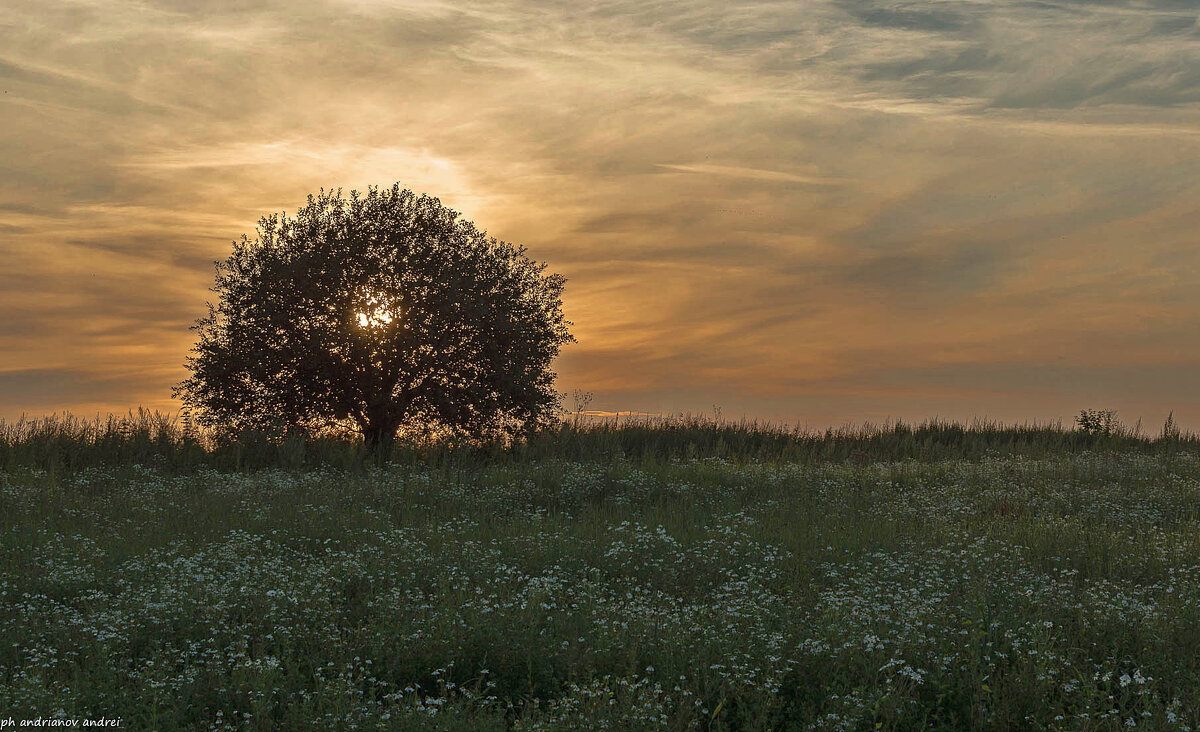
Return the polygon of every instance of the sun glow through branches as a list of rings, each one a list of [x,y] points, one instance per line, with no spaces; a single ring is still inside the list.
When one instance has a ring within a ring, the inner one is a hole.
[[[361,328],[382,328],[390,325],[399,319],[399,308],[383,301],[386,299],[374,294],[365,299],[364,304],[356,310],[356,320]]]

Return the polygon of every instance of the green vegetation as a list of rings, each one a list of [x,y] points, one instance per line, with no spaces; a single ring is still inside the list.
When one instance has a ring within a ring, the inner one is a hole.
[[[929,424],[816,434],[700,420],[566,426],[520,445],[461,448],[426,445],[377,455],[347,441],[215,444],[166,419],[144,414],[138,419],[86,423],[61,420],[0,426],[0,716],[120,717],[130,729],[908,729],[917,727],[1019,729],[1193,729],[1200,723],[1200,445],[1174,428],[1151,440],[1119,426],[1105,430]]]
[[[245,430],[233,441],[184,423],[174,416],[140,410],[135,414],[88,420],[67,416],[0,423],[0,471],[22,466],[69,473],[86,467],[139,464],[176,474],[204,467],[225,471],[334,468],[355,471],[390,464],[439,466],[450,462],[459,467],[545,460],[606,461],[616,460],[649,461],[706,458],[734,461],[806,463],[971,460],[1004,455],[1035,458],[1092,452],[1170,455],[1183,450],[1200,454],[1200,436],[1180,431],[1170,416],[1159,435],[1153,438],[1118,423],[1112,411],[1084,410],[1076,421],[1080,429],[1067,430],[1059,424],[1009,426],[983,420],[967,425],[936,420],[913,426],[902,422],[821,431],[755,422],[726,422],[703,417],[588,419],[578,415],[552,430],[543,430],[515,444],[489,443],[464,445],[404,442],[374,450],[358,439],[341,437],[272,439],[266,434]],[[1101,429],[1092,427],[1096,414],[1102,415]]]

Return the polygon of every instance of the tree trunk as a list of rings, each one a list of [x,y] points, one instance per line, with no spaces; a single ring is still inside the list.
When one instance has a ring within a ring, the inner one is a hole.
[[[390,448],[395,439],[398,427],[396,424],[385,421],[378,421],[374,422],[369,422],[363,430],[364,441],[370,449]]]
[[[400,414],[389,400],[375,397],[367,406],[363,413],[361,422],[364,439],[368,446],[373,449],[390,449],[402,420]],[[384,394],[390,395],[392,389],[388,389]]]

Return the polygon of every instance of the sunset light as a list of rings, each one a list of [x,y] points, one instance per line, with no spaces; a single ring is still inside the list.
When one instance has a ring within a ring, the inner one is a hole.
[[[7,4],[0,30],[0,113],[7,143],[0,152],[0,245],[8,278],[0,295],[0,414],[179,406],[164,395],[181,376],[190,323],[210,284],[211,264],[265,212],[291,211],[314,190],[401,184],[436,197],[499,238],[520,243],[570,281],[563,303],[578,340],[556,364],[561,390],[592,389],[597,410],[661,413],[712,411],[829,426],[899,417],[1066,419],[1088,404],[1157,422],[1172,410],[1182,424],[1200,427],[1200,400],[1190,389],[1200,346],[1177,335],[1200,323],[1193,276],[1200,268],[1193,221],[1200,171],[1199,96],[1186,71],[1200,63],[1195,9],[1184,3],[970,2],[899,3],[883,0],[732,4],[707,0],[603,4],[270,1],[241,4],[20,1]],[[367,329],[389,325],[388,314],[359,307],[350,321]]]
[[[357,312],[356,317],[359,325],[365,328],[370,327],[380,327],[389,325],[396,320],[396,316],[382,309],[377,309],[369,312]]]
[[[366,329],[376,329],[388,326],[396,322],[401,317],[401,307],[395,293],[387,293],[380,289],[374,288],[369,288],[358,293],[356,299],[358,304],[355,308],[355,318],[359,327]]]
[[[105,726],[129,730],[595,730],[764,732],[778,730],[1200,730],[1200,0],[0,0],[0,728]]]

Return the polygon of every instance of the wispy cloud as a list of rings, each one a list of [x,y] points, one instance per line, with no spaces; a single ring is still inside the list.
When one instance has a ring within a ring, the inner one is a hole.
[[[698,411],[720,402],[727,413],[841,420],[906,415],[1053,417],[1087,406],[1176,413],[1200,426],[1200,403],[1173,386],[1187,364],[1200,365],[1200,347],[1181,336],[1200,323],[1197,191],[1200,186],[1200,41],[1195,4],[1174,0],[1140,2],[820,0],[808,3],[687,1],[575,3],[553,1],[137,0],[16,0],[0,22],[0,170],[0,375],[0,414],[81,400],[93,406],[167,405],[217,258],[265,212],[294,209],[317,187],[360,188],[397,181],[442,198],[497,236],[521,242],[570,278],[565,306],[580,338],[560,362],[561,389],[593,389],[597,410]]]
[[[659,163],[658,167],[677,171],[760,180],[796,183],[808,185],[838,185],[848,182],[844,179],[800,175],[778,171],[732,166],[701,164],[667,164]]]

